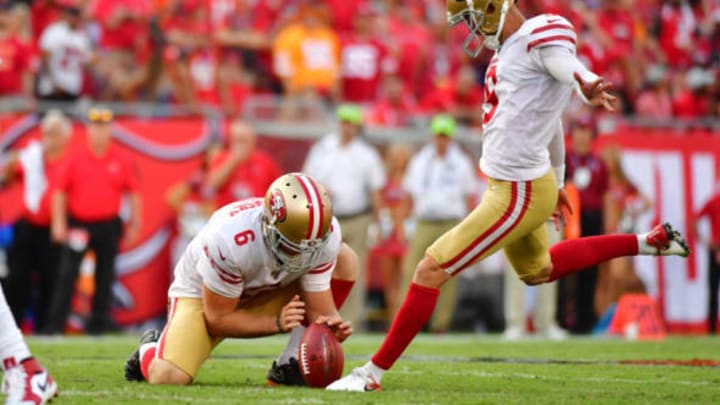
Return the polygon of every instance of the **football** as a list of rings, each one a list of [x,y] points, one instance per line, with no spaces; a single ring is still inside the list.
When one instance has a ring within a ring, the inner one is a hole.
[[[311,387],[319,388],[323,388],[342,376],[344,364],[344,354],[340,343],[332,332],[327,326],[313,323],[306,330],[303,335],[300,343],[298,356],[301,373],[307,385]]]

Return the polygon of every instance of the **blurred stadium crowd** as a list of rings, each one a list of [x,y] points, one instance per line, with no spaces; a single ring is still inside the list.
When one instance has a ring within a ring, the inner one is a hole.
[[[402,126],[411,122],[414,116],[447,111],[464,124],[479,125],[484,73],[491,53],[471,61],[458,45],[466,34],[460,29],[446,30],[444,0],[322,0],[49,0],[25,1],[1,0],[0,11],[0,96],[34,94],[40,98],[68,100],[83,96],[105,101],[156,101],[199,106],[217,106],[227,113],[240,113],[247,98],[259,95],[286,95],[288,100],[363,103],[371,112],[371,121],[381,125]],[[720,114],[717,67],[720,56],[720,6],[713,0],[545,0],[519,3],[527,16],[547,12],[569,17],[579,34],[578,53],[592,70],[616,83],[624,112],[654,119],[716,117]],[[299,113],[287,112],[298,120]]]

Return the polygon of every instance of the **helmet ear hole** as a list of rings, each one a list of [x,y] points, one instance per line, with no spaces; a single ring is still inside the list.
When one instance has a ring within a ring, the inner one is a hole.
[[[496,10],[496,9],[495,5],[491,2],[489,2],[486,8],[486,14],[491,15],[492,13],[493,15]]]

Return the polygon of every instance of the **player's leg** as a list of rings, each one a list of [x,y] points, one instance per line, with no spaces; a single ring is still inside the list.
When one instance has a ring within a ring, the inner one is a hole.
[[[2,387],[6,396],[6,404],[42,404],[57,395],[57,385],[47,371],[33,358],[13,317],[4,295],[0,288],[0,360],[2,360],[3,380]]]
[[[2,282],[2,286],[6,300],[13,314],[15,320],[18,325],[21,325],[26,311],[30,303],[31,293],[31,281],[32,271],[35,269],[34,262],[38,255],[37,252],[42,250],[34,250],[35,246],[33,246],[31,226],[25,220],[18,220],[14,226],[14,233],[13,242],[7,251],[7,262],[9,272],[7,276]]]
[[[50,309],[50,301],[53,290],[56,284],[56,277],[62,249],[61,245],[56,243],[51,240],[49,226],[42,231],[43,235],[40,249],[45,254],[39,255],[39,279],[38,294],[36,323],[35,327],[37,331],[47,329],[48,316]]]
[[[95,292],[93,296],[91,315],[86,326],[86,331],[92,335],[102,334],[110,328],[112,323],[110,315],[110,303],[112,299],[112,287],[115,277],[115,262],[122,232],[122,221],[118,218],[113,220],[95,224],[91,228],[91,242],[96,255],[95,278]]]
[[[168,316],[168,321],[162,333],[155,331],[147,331],[141,339],[140,346],[136,352],[129,358],[125,368],[125,376],[128,381],[146,381],[152,384],[187,385],[191,383],[197,375],[201,365],[209,356],[211,351],[220,340],[209,335],[205,323],[202,307],[202,300],[198,298],[171,298]]]
[[[539,272],[531,274],[524,270],[520,271],[522,280],[530,285],[534,285],[553,281],[573,273],[578,272],[613,258],[638,255],[676,255],[685,257],[689,255],[689,249],[687,243],[680,233],[672,228],[668,223],[656,226],[649,232],[642,234],[613,234],[587,237],[560,242],[552,247],[549,251],[550,260],[544,268]]]
[[[297,357],[300,342],[305,331],[305,327],[301,326],[292,330],[287,345],[276,361],[274,361],[268,373],[268,385],[306,385],[300,372]],[[331,281],[331,291],[336,308],[340,309],[348,296],[353,286],[359,270],[359,258],[347,244],[343,243],[337,258]],[[275,307],[271,313],[277,313],[293,296],[299,292],[299,284],[287,292],[276,294]]]
[[[720,284],[720,264],[718,261],[720,253],[714,249],[710,249],[709,255],[708,288],[708,295],[709,299],[708,306],[708,332],[713,335],[716,333],[718,308],[718,296]]]
[[[349,375],[327,386],[329,390],[377,391],[384,372],[392,366],[430,318],[435,308],[439,294],[439,287],[452,277],[475,262],[493,253],[506,244],[522,237],[544,223],[551,213],[556,203],[557,193],[547,193],[556,187],[554,177],[551,172],[541,178],[531,182],[511,182],[491,180],[480,204],[459,224],[447,232],[428,248],[426,257],[419,263],[406,296],[380,348],[366,365],[356,369]]]
[[[65,245],[62,249],[59,267],[57,274],[56,283],[49,304],[47,318],[45,324],[45,328],[39,332],[43,334],[60,334],[64,332],[65,326],[70,310],[71,300],[74,290],[75,282],[78,276],[80,266],[84,253],[76,251]]]

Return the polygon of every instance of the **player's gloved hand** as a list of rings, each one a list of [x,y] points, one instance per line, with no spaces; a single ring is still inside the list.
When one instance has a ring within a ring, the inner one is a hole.
[[[305,317],[305,303],[301,301],[299,296],[295,295],[281,310],[276,319],[276,324],[280,333],[286,333],[299,326],[300,326]]]
[[[587,82],[583,80],[579,73],[575,72],[574,77],[578,83],[584,96],[593,107],[602,107],[609,112],[614,112],[615,110],[612,104],[617,98],[608,92],[613,88],[612,83],[601,77],[597,80],[593,82]]]
[[[349,321],[343,321],[342,317],[336,316],[319,316],[315,321],[315,323],[327,325],[333,332],[338,340],[338,341],[342,342],[348,338],[353,332],[352,323]]]

